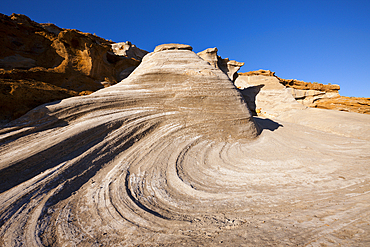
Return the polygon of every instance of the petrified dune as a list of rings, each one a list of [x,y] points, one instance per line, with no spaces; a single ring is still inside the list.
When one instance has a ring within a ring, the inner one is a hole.
[[[192,52],[190,46],[173,44],[159,46],[154,52],[145,56],[142,62],[130,76],[119,83],[86,96],[75,97],[38,107],[0,130],[0,245],[7,246],[141,246],[244,246],[289,245],[308,246],[329,245],[366,246],[370,240],[370,193],[370,155],[370,116],[353,113],[346,113],[300,107],[286,100],[283,108],[279,108],[277,103],[270,107],[266,101],[279,101],[287,93],[271,80],[255,103],[265,102],[264,108],[271,113],[269,118],[253,117],[242,96],[225,73],[211,65]]]

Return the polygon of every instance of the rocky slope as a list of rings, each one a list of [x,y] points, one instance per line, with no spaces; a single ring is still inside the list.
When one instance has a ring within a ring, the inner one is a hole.
[[[0,14],[0,42],[2,46],[0,50],[0,106],[0,122],[5,122],[19,117],[36,106],[49,102],[73,96],[89,94],[108,85],[114,84],[128,74],[123,76],[119,74],[126,69],[130,71],[139,64],[142,57],[146,52],[137,48],[130,43],[115,44],[117,52],[113,52],[111,42],[93,35],[75,30],[63,29],[51,24],[39,24],[24,15],[14,14],[10,16]]]
[[[345,97],[339,95],[340,85],[326,85],[319,83],[314,83],[291,79],[283,79],[276,76],[275,73],[268,70],[259,70],[239,74],[243,81],[247,81],[248,77],[259,76],[265,76],[271,78],[270,80],[274,80],[275,77],[281,84],[285,86],[288,90],[298,102],[306,106],[316,108],[329,109],[343,111],[370,114],[370,98]],[[243,86],[247,87],[247,83]]]
[[[255,103],[268,118],[252,117],[240,92],[225,73],[196,55],[190,46],[170,44],[157,47],[154,52],[146,55],[137,69],[121,82],[88,95],[70,98],[38,107],[0,130],[0,246],[229,246],[367,246],[370,240],[370,166],[370,119],[369,115],[309,108],[299,104],[277,78],[255,75],[245,81],[257,85],[251,90],[242,91],[247,98],[256,97]]]

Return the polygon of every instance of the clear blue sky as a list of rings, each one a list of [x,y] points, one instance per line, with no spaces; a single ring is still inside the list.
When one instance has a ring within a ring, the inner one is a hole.
[[[244,1],[190,0],[184,1],[178,0],[170,1],[156,0],[106,1],[99,0],[82,1],[74,0],[35,1],[0,0],[0,12],[7,15],[14,13],[25,14],[36,22],[45,23],[49,22],[63,28],[72,28],[91,33],[116,42],[128,41],[145,50],[152,51],[156,45],[164,43],[182,43],[191,45],[196,52],[212,47],[217,47],[221,56],[246,63],[241,72],[262,69],[268,69],[276,72],[277,76],[287,79],[297,79],[312,82],[339,84],[341,87],[340,94],[344,96],[370,97],[370,0],[325,1],[308,0]]]

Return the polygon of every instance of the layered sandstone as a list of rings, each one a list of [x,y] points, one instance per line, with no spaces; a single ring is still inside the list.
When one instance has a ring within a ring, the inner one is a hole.
[[[84,95],[113,84],[122,79],[121,72],[126,69],[136,67],[140,62],[140,57],[132,55],[134,49],[131,44],[126,44],[123,50],[128,50],[126,55],[115,54],[112,50],[112,42],[106,40],[91,34],[69,29],[63,29],[51,24],[39,24],[24,15],[14,14],[10,16],[0,14],[0,42],[2,46],[0,53],[0,99],[2,106],[0,110],[0,121],[5,122],[17,118],[33,108],[41,104],[77,95]]]
[[[256,76],[265,76],[269,80],[273,80],[277,79],[280,83],[286,87],[289,92],[297,101],[305,106],[316,108],[336,110],[368,114],[370,111],[370,98],[345,97],[339,95],[340,86],[335,84],[323,84],[314,82],[314,83],[291,79],[283,79],[276,76],[275,73],[268,70],[259,70],[257,71],[252,71],[238,74],[243,78],[241,81],[245,81]]]
[[[193,48],[189,45],[183,44],[170,43],[172,44],[165,44],[159,45],[155,47],[154,52],[156,52],[168,50],[187,50],[192,51]]]
[[[339,97],[327,98],[323,98],[317,101],[313,102],[313,107],[325,109],[333,109],[341,111],[351,112],[355,112],[365,114],[370,114],[370,98],[349,97],[341,96]]]
[[[230,60],[227,58],[224,59],[217,55],[218,50],[215,46],[215,48],[209,48],[196,54],[206,61],[216,68],[220,69],[222,71],[226,74],[227,74],[230,79],[230,80],[235,81],[235,80],[237,76],[237,71],[245,64],[242,62],[238,62],[234,60]]]
[[[246,76],[262,75],[265,76],[275,76],[275,72],[273,72],[269,70],[264,70],[260,69],[262,70],[252,71],[239,73],[239,75]]]
[[[252,73],[240,73],[235,82],[235,86],[240,89],[241,92],[247,103],[247,104],[253,115],[257,115],[267,117],[276,117],[285,112],[294,109],[304,109],[305,107],[297,102],[291,94],[279,81],[275,76],[269,76],[270,73],[261,72],[263,73],[254,72]]]
[[[40,106],[0,129],[0,246],[260,246],[272,245],[283,246],[323,246],[327,245],[356,246],[366,245],[369,240],[369,210],[370,172],[368,151],[370,147],[370,115],[307,108],[298,103],[277,78],[255,75],[246,78],[240,75],[236,82],[259,91],[254,102],[262,108],[265,117],[252,117],[242,96],[224,72],[200,58],[186,46],[167,44],[146,55],[137,69],[121,82],[88,95],[75,97]]]

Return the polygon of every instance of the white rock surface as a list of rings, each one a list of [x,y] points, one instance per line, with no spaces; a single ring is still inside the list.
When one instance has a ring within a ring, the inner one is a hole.
[[[287,88],[287,89],[297,101],[298,102],[306,106],[312,106],[312,105],[316,100],[321,99],[333,98],[338,97],[340,96],[338,92],[327,92],[315,90],[306,90],[290,88]]]
[[[138,60],[142,60],[142,59],[148,52],[137,47],[130,42],[128,41],[124,42],[121,42],[112,44],[112,49],[114,54],[120,56],[122,56],[130,58],[134,58]]]
[[[252,111],[254,110],[262,116],[271,118],[275,118],[287,111],[294,109],[302,110],[306,108],[297,102],[289,91],[280,83],[276,77],[270,76],[257,75],[247,76],[239,75],[235,82],[235,86],[240,89],[242,93],[249,105]]]
[[[370,122],[368,122],[369,116],[355,113],[347,113],[328,110],[308,108],[297,102],[291,93],[290,89],[286,88],[280,83],[276,77],[259,75],[246,76],[240,75],[235,82],[235,86],[240,89],[249,107],[254,115],[281,121],[287,121],[304,126],[349,137],[370,140]]]
[[[273,81],[263,81],[265,93],[260,100],[258,93],[256,104],[266,110],[273,118],[252,117],[241,95],[225,74],[207,63],[190,50],[173,49],[173,44],[146,55],[138,68],[122,82],[89,95],[67,99],[39,107],[0,130],[0,246],[136,246],[140,245],[187,246],[264,246],[268,245],[295,246],[339,245],[344,246],[366,246],[369,241],[370,202],[370,116],[303,108],[290,100]],[[262,80],[255,78],[248,85]]]

